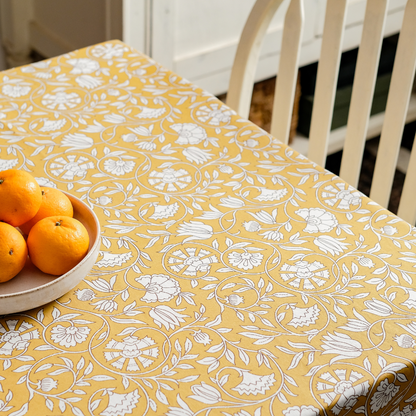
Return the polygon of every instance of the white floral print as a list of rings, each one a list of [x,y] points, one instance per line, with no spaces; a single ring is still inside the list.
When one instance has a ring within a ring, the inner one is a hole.
[[[232,115],[236,113],[232,110],[224,106],[222,106],[216,103],[210,103],[212,104],[202,106],[196,111],[196,115],[198,119],[202,122],[207,123],[213,126],[219,126],[222,124],[226,124],[230,122]]]
[[[263,254],[255,252],[255,253],[244,250],[244,252],[232,252],[228,254],[228,259],[230,264],[240,269],[246,270],[250,270],[261,265],[263,258]]]
[[[231,389],[237,391],[241,395],[245,394],[248,395],[255,395],[259,394],[264,395],[271,387],[275,382],[274,373],[267,375],[259,375],[255,374],[248,370],[239,370],[240,375],[242,376],[242,380],[236,387]]]
[[[110,43],[105,43],[107,44],[100,44],[94,47],[92,51],[93,56],[104,59],[109,60],[116,58],[119,58],[123,56],[124,52],[128,50],[128,48],[118,44],[114,45]]]
[[[205,150],[194,147],[189,147],[187,148],[182,150],[182,153],[186,158],[189,162],[199,164],[205,163],[212,158],[213,154],[212,154]]]
[[[174,329],[178,326],[185,322],[185,318],[190,316],[181,313],[174,309],[166,305],[158,305],[150,310],[149,315],[157,325],[161,328],[164,326],[167,330]]]
[[[185,145],[189,144],[193,145],[198,144],[207,138],[206,131],[201,127],[195,124],[191,123],[177,123],[179,124],[174,124],[170,126],[179,136],[175,143],[181,145]]]
[[[48,93],[44,95],[41,102],[45,106],[50,109],[55,110],[61,110],[72,109],[81,103],[81,98],[76,92],[66,93],[64,89],[58,89],[56,93],[52,94]]]
[[[288,305],[292,310],[292,319],[286,324],[296,327],[294,328],[312,325],[316,322],[319,317],[320,310],[317,304],[316,304],[311,307],[305,308],[298,307],[294,305]]]
[[[13,98],[19,98],[23,96],[25,96],[29,93],[31,89],[30,84],[24,82],[20,80],[13,80],[8,83],[3,85],[2,89],[2,93],[7,96]]]
[[[90,74],[96,71],[100,68],[100,66],[98,62],[94,60],[86,58],[80,58],[78,59],[71,59],[67,61],[68,63],[69,64],[73,66],[73,68],[70,72],[70,73],[75,74]]]
[[[198,272],[207,273],[210,269],[212,264],[218,262],[218,258],[209,251],[205,249],[198,249],[195,247],[189,247],[173,251],[171,256],[168,259],[169,268],[176,273],[179,273],[188,276],[197,276]]]
[[[306,290],[312,290],[316,289],[316,286],[321,287],[329,280],[330,275],[326,266],[317,261],[310,263],[304,260],[301,260],[292,265],[285,263],[282,266],[280,271],[282,279],[290,285],[296,288],[302,288]]]
[[[122,415],[133,414],[133,409],[135,409],[140,397],[138,389],[136,389],[129,393],[120,394],[110,390],[106,390],[109,397],[109,401],[107,406],[99,415],[106,416],[111,416]]]
[[[146,368],[153,364],[155,360],[159,355],[159,349],[153,339],[147,336],[143,338],[139,338],[135,336],[128,336],[120,342],[113,339],[108,342],[104,354],[105,359],[110,362],[110,365],[120,370],[124,368],[129,372],[136,372]]]
[[[20,160],[16,158],[14,159],[0,159],[0,171],[11,169],[17,165],[19,161]]]
[[[321,354],[337,354],[337,357],[333,358],[330,363],[340,360],[345,359],[350,359],[360,357],[363,352],[362,344],[358,341],[353,339],[347,335],[342,333],[336,332],[332,334],[328,332],[327,335],[323,335],[323,343],[321,346],[324,350]]]
[[[36,329],[31,329],[35,326],[25,321],[21,321],[12,319],[6,321],[7,328],[0,323],[0,355],[8,356],[12,355],[14,350],[24,350],[28,347],[31,340],[35,339],[39,339],[39,331]]]
[[[188,172],[184,169],[180,169],[176,170],[171,168],[167,168],[160,172],[156,171],[152,171],[149,175],[149,179],[148,180],[149,184],[155,187],[155,189],[162,191],[174,192],[185,188],[192,182],[192,178]]]
[[[77,327],[73,325],[65,327],[61,325],[57,325],[52,328],[51,333],[51,339],[56,343],[67,348],[74,347],[78,344],[83,343],[87,338],[91,328],[85,327]]]
[[[167,302],[169,301],[180,292],[180,287],[178,282],[174,279],[166,275],[162,274],[156,274],[152,275],[144,275],[139,278],[134,279],[145,287],[146,293],[140,300],[144,301],[148,303],[159,302]]]
[[[363,381],[364,375],[356,371],[338,368],[331,372],[325,372],[319,376],[317,384],[317,390],[323,393],[319,394],[328,406],[331,405],[330,410],[337,416],[343,409],[348,410],[354,407],[360,397],[367,395],[370,386],[368,380]],[[335,404],[332,403],[336,400]]]
[[[318,233],[330,232],[334,227],[338,225],[338,222],[335,215],[323,209],[319,208],[303,208],[294,212],[305,220],[307,224],[303,231],[310,233]]]
[[[301,405],[303,406],[292,406],[283,411],[283,415],[286,416],[319,416],[320,414],[320,410],[311,405],[307,406],[305,405]]]
[[[56,159],[50,164],[51,172],[53,175],[62,179],[71,181],[78,177],[84,177],[89,169],[94,169],[94,163],[87,160],[89,159],[83,156],[69,155],[65,157],[63,156]]]
[[[117,176],[121,176],[126,174],[132,172],[135,166],[135,162],[122,160],[123,159],[116,160],[109,158],[111,159],[107,159],[104,163],[104,168],[107,172]]]
[[[385,407],[398,392],[401,386],[395,386],[394,382],[390,383],[388,378],[384,378],[381,382],[377,388],[377,390],[372,397],[370,403],[371,407],[371,411],[375,413],[380,409]]]
[[[330,206],[338,209],[345,210],[350,210],[352,206],[360,205],[361,201],[361,193],[351,186],[343,182],[339,182],[337,183],[328,185],[324,187],[324,191],[322,193],[322,197],[325,203]]]

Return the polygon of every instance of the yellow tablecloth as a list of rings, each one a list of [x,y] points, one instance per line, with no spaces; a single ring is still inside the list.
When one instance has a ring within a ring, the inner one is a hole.
[[[151,415],[300,416],[356,414],[406,416],[415,414],[416,290],[416,230],[328,172],[304,158],[234,112],[211,95],[116,40],[0,74],[0,170],[15,168],[31,171],[40,184],[69,191],[91,206],[101,221],[102,247],[97,263],[85,280],[75,289],[46,307],[0,318],[0,415]]]

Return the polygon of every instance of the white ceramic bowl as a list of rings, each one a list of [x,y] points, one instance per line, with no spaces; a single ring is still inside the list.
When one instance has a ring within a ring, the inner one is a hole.
[[[98,219],[95,214],[84,202],[68,193],[64,192],[71,201],[74,211],[74,218],[78,219],[87,229],[89,236],[89,247],[87,255],[72,269],[63,275],[59,276],[53,276],[42,272],[34,266],[28,258],[24,268],[19,274],[9,281],[4,283],[0,283],[0,315],[20,312],[35,308],[50,302],[62,296],[76,286],[91,270],[97,259],[100,247],[100,225]]]

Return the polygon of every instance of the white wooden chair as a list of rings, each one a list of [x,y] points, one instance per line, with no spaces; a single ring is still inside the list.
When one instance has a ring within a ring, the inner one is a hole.
[[[416,57],[416,0],[408,0],[406,7],[396,55],[370,195],[373,200],[386,207],[389,200],[407,110],[415,73]],[[388,0],[367,0],[361,43],[359,50],[340,173],[340,177],[357,188],[362,160],[384,29]],[[325,18],[321,55],[319,62],[309,141],[308,158],[320,165],[325,165],[341,52],[341,48],[345,23],[347,0],[328,0]],[[256,67],[262,42],[271,19],[284,0],[257,0],[245,25],[235,57],[226,103],[244,117],[248,116]],[[283,142],[288,142],[303,28],[304,16],[302,0],[291,0],[285,18],[279,67],[276,85],[272,118],[271,134]],[[416,220],[416,145],[411,154],[398,213],[400,217],[415,225]]]

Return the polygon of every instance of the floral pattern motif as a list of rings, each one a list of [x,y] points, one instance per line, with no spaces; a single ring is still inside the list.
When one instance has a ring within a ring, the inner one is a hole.
[[[308,416],[349,414],[407,416],[415,414],[416,289],[416,230],[336,177],[285,146],[210,95],[119,41],[100,44],[35,64],[3,72],[0,76],[0,171],[11,167],[31,171],[41,185],[69,191],[93,208],[101,223],[101,252],[93,269],[76,288],[47,306],[15,315],[0,317],[0,413],[18,416],[37,414],[184,416],[216,414],[231,416]]]

